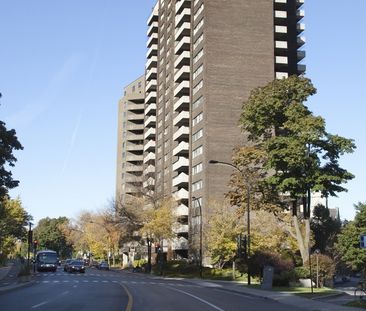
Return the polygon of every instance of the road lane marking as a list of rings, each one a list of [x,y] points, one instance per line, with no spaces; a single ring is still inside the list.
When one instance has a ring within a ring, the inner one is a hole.
[[[128,303],[126,307],[125,311],[131,311],[132,309],[133,302],[133,298],[131,294],[126,286],[122,284],[120,284],[123,288],[127,294],[128,298]]]
[[[215,305],[214,305],[207,301],[194,295],[189,293],[182,290],[181,290],[167,286],[167,288],[168,288],[175,291],[182,293],[191,297],[200,301],[201,302],[206,304],[219,311],[224,311],[224,310]]]
[[[48,301],[44,301],[44,302],[38,304],[31,307],[33,309],[37,308],[48,303]]]

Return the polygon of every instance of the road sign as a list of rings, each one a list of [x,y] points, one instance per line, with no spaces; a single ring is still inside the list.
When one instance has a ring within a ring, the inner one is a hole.
[[[361,234],[360,237],[360,248],[366,248],[366,234]]]

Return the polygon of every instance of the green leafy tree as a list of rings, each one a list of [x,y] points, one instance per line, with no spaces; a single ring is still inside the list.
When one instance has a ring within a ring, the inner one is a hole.
[[[204,233],[205,239],[207,242],[207,248],[211,258],[212,264],[216,265],[219,269],[223,268],[226,263],[234,259],[237,252],[237,238],[242,231],[243,233],[243,225],[240,221],[240,219],[232,208],[225,204],[211,203],[210,207],[212,211],[208,217],[207,228]]]
[[[23,148],[16,135],[16,131],[14,129],[8,130],[5,123],[0,120],[0,199],[4,197],[8,193],[8,189],[11,189],[18,186],[19,181],[13,179],[12,173],[7,166],[14,167],[17,160],[13,153],[16,150],[22,150]],[[0,97],[1,99],[1,92]]]
[[[355,271],[360,271],[358,270],[364,269],[366,261],[366,253],[365,249],[360,248],[360,234],[366,234],[366,203],[360,203],[360,202],[356,205],[354,205],[356,210],[356,215],[354,221],[350,221],[342,228],[341,232],[337,237],[337,241],[335,247],[342,261],[345,262],[348,267]]]
[[[69,256],[72,252],[72,247],[67,241],[67,239],[61,227],[70,221],[67,217],[51,218],[47,217],[40,220],[37,226],[34,230],[34,238],[38,240],[40,249],[50,249],[58,252],[58,253],[61,258],[65,258]]]
[[[316,93],[316,90],[308,78],[293,76],[287,79],[275,80],[265,86],[253,90],[248,100],[244,103],[240,121],[241,126],[249,141],[260,155],[266,175],[254,180],[262,189],[259,201],[267,208],[283,201],[278,205],[285,209],[292,205],[293,219],[292,227],[287,230],[296,238],[303,262],[307,262],[309,257],[310,231],[310,215],[298,213],[299,202],[305,202],[308,190],[321,192],[325,196],[334,196],[339,192],[347,190],[341,185],[355,177],[346,170],[340,167],[338,161],[341,155],[352,152],[355,148],[353,141],[340,136],[331,134],[326,131],[324,119],[313,114],[304,103],[308,97]],[[250,171],[256,167],[255,163],[260,161],[254,158],[252,164],[247,165],[245,159],[238,157],[237,161]],[[274,208],[274,212],[278,214],[278,208]]]
[[[330,215],[329,209],[324,206],[320,204],[314,207],[313,216],[311,220],[311,227],[313,234],[314,238],[314,242],[313,249],[319,249],[322,254],[327,253],[331,254],[334,245],[337,234],[340,232],[341,227],[341,223],[339,219],[333,219]]]
[[[14,248],[16,240],[26,240],[27,232],[25,227],[32,218],[26,211],[23,207],[20,199],[10,199],[7,195],[0,200],[0,252],[2,255],[2,257],[6,257]]]

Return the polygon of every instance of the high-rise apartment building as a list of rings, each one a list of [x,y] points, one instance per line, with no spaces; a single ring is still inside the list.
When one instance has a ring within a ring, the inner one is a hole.
[[[123,204],[129,196],[133,196],[140,192],[143,186],[143,165],[142,167],[143,160],[144,140],[143,136],[144,132],[144,119],[145,113],[144,109],[145,91],[145,77],[144,75],[124,88],[124,95],[118,103],[118,128],[117,159],[116,190],[116,199]]]
[[[174,212],[177,218],[176,234],[177,238],[171,246],[177,256],[188,256],[188,251],[193,256],[197,255],[199,239],[199,229],[201,220],[204,229],[210,209],[209,201],[223,199],[232,170],[228,167],[207,165],[210,159],[231,162],[233,149],[246,143],[245,136],[241,133],[238,123],[243,103],[248,97],[252,89],[264,85],[273,79],[302,74],[305,70],[304,65],[298,63],[304,58],[304,52],[298,49],[305,43],[301,34],[305,26],[300,22],[305,14],[300,8],[305,0],[158,0],[148,20],[145,102],[143,174],[145,187],[159,195],[173,196],[178,201],[178,206]]]

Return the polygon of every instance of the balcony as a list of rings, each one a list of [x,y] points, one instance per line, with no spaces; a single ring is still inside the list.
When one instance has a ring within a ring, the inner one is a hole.
[[[157,77],[157,69],[158,68],[155,67],[151,68],[152,69],[146,71],[146,73],[145,77],[147,81],[154,79],[158,78]]]
[[[155,22],[152,22],[148,29],[147,33],[147,37],[148,36],[150,37],[153,33],[157,33],[158,31],[158,21],[153,21]]]
[[[175,97],[179,97],[183,95],[189,95],[190,86],[190,82],[188,81],[182,81],[178,84],[177,84],[174,90],[174,95]]]
[[[150,48],[153,44],[157,44],[158,42],[158,35],[157,33],[153,33],[149,38],[146,44],[147,48]]]
[[[149,153],[143,158],[143,162],[146,163],[146,164],[155,162],[155,153],[149,152],[151,153]]]
[[[288,12],[284,11],[275,10],[275,18],[278,19],[286,19],[287,17],[287,13]]]
[[[143,155],[137,155],[132,153],[128,153],[126,157],[126,161],[129,162],[142,162],[143,160]]]
[[[155,127],[156,123],[156,116],[154,115],[152,115],[148,117],[145,121],[144,126],[147,127]]]
[[[173,120],[173,125],[179,127],[183,125],[189,125],[189,112],[187,111],[181,111]]]
[[[179,176],[174,177],[172,181],[173,187],[187,187],[189,179],[189,176],[183,172],[178,175]]]
[[[128,124],[126,128],[129,131],[136,131],[143,130],[144,125],[142,124],[137,124],[131,123],[133,124]]]
[[[156,130],[154,127],[150,127],[152,128],[149,128],[145,131],[144,136],[145,139],[153,139],[155,138]]]
[[[156,105],[155,103],[151,103],[147,105],[146,104],[145,110],[145,114],[146,116],[155,115],[156,111]]]
[[[157,56],[152,56],[151,58],[147,60],[146,65],[146,69],[148,70],[152,68],[152,67],[156,67],[157,65]]]
[[[303,23],[297,23],[297,30],[298,34],[299,34],[305,30],[305,24]]]
[[[127,139],[127,141],[139,141],[143,140],[143,134],[133,134],[129,133]]]
[[[174,213],[177,217],[184,216],[188,216],[189,211],[187,206],[183,204],[180,204],[179,206],[175,208]]]
[[[175,60],[174,64],[175,68],[179,69],[180,68],[183,66],[188,65],[189,67],[190,63],[190,52],[188,51],[184,51],[183,53],[179,55],[179,57]]]
[[[146,175],[150,175],[155,173],[155,166],[150,164],[150,165],[147,166],[144,170],[144,174]]]
[[[182,96],[180,99],[175,102],[174,106],[174,110],[177,111],[187,110],[189,109],[189,105],[190,101],[189,100],[189,96]]]
[[[185,8],[177,15],[176,15],[175,19],[175,23],[176,27],[179,27],[182,23],[186,22],[190,22],[191,13],[191,9],[189,8]]]
[[[155,90],[154,92],[152,92],[148,93],[145,99],[145,104],[155,103],[156,102],[156,98],[157,94]]]
[[[185,22],[181,24],[181,26],[176,29],[175,35],[175,39],[176,41],[180,41],[183,37],[188,37],[190,36],[191,24],[189,22]]]
[[[276,56],[275,59],[275,63],[278,64],[282,65],[286,64],[287,66],[288,62],[288,57],[284,56]]]
[[[142,171],[142,167],[143,166],[139,165],[128,164],[125,166],[126,172],[140,172]]]
[[[189,194],[187,190],[182,188],[181,190],[180,188],[180,190],[173,193],[173,196],[176,201],[184,200],[188,200],[189,198]]]
[[[288,78],[288,73],[286,72],[276,72],[276,79],[281,79]]]
[[[128,111],[143,111],[144,109],[144,105],[143,103],[139,104],[134,103],[130,102],[129,101],[127,108]]]
[[[126,150],[127,152],[132,151],[142,151],[144,146],[141,144],[127,143],[126,148]]]
[[[175,73],[174,78],[174,82],[178,82],[178,83],[182,81],[183,80],[189,80],[190,76],[190,66],[183,66]]]
[[[143,182],[143,187],[145,188],[149,188],[154,186],[155,184],[155,179],[151,177],[149,178],[147,178],[149,179]]]
[[[304,59],[306,54],[304,50],[298,50],[297,53],[297,60],[300,61]]]
[[[184,157],[178,157],[178,159],[177,161],[173,163],[172,170],[178,172],[187,171],[189,166],[189,159]]]
[[[275,25],[275,33],[280,34],[287,34],[287,28],[288,27],[284,26]]]
[[[173,231],[178,234],[180,233],[184,233],[188,232],[188,225],[185,225],[177,223],[174,227]]]
[[[184,141],[188,141],[189,137],[189,127],[183,126],[181,126],[173,135],[173,140],[178,142],[184,140]]]
[[[182,53],[184,51],[190,51],[190,47],[191,41],[190,37],[184,37],[183,39],[179,41],[177,45],[175,47],[175,54],[178,55]]]
[[[296,4],[298,8],[299,7],[303,5],[305,0],[296,0]]]
[[[146,54],[146,57],[147,59],[153,56],[157,56],[158,54],[158,46],[157,44],[153,44],[148,50]]]
[[[306,69],[306,65],[302,64],[297,64],[297,66],[298,74],[302,74],[305,73]]]
[[[132,174],[126,174],[125,179],[126,182],[129,183],[141,183],[142,181],[142,176],[136,176]]]
[[[136,120],[134,121],[139,120],[143,120],[144,116],[141,112],[141,114],[138,114],[130,112],[127,117],[128,122],[129,121]]]
[[[157,85],[157,80],[153,79],[151,80],[146,84],[145,91],[148,92],[156,91]]]
[[[300,36],[298,37],[297,38],[297,46],[300,47],[305,44],[306,40],[304,36]]]
[[[155,150],[155,141],[153,140],[151,140],[147,142],[143,147],[144,152],[154,152]]]
[[[173,240],[172,243],[172,250],[187,250],[188,248],[188,240],[183,237],[179,237],[179,238]]]
[[[191,1],[189,0],[179,0],[181,1],[177,1],[175,5],[175,10],[177,14],[181,13],[182,10],[186,8],[190,8],[191,4]]]
[[[296,14],[297,18],[298,21],[305,17],[305,11],[303,10],[297,10]]]
[[[188,156],[189,148],[189,144],[187,142],[181,141],[173,150],[173,155],[176,156]]]
[[[287,1],[288,0],[275,0],[275,3],[285,3],[286,5]]]
[[[150,26],[153,22],[157,22],[158,20],[158,6],[155,6],[155,7],[149,17],[147,21],[147,25]]]

